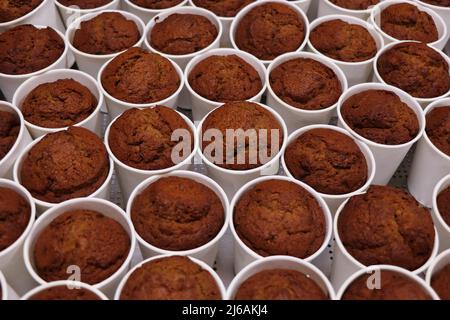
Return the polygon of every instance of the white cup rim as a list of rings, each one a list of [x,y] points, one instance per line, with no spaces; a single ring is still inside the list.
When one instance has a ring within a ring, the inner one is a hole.
[[[136,10],[146,13],[153,14],[158,14],[174,8],[184,6],[187,2],[189,0],[183,0],[178,4],[174,6],[168,8],[162,9],[151,9],[142,7],[135,4],[129,0],[124,0],[127,5],[135,9]]]
[[[450,106],[450,98],[442,98],[444,99],[439,99],[435,101],[430,104],[425,108],[424,113],[425,119],[427,114],[433,110],[433,109],[446,106],[445,104],[448,103],[448,106]],[[427,134],[426,129],[423,134],[423,138],[430,147],[441,157],[447,161],[450,161],[450,156],[446,154],[442,151],[436,146],[434,144],[430,139]]]
[[[432,277],[433,277],[436,272],[440,271],[441,270],[436,270],[438,264],[444,259],[449,259],[450,255],[450,249],[447,249],[436,256],[432,263],[430,265],[426,273],[425,280],[427,284],[431,286]]]
[[[0,270],[0,288],[1,298],[0,300],[8,300],[9,294],[8,296],[8,291],[7,287],[8,285],[4,276],[2,272]]]
[[[369,14],[372,9],[373,11],[373,6],[363,10],[351,9],[346,8],[338,6],[330,1],[328,0],[324,0],[326,4],[337,10],[344,12],[346,14]]]
[[[443,228],[446,232],[450,234],[450,227],[444,220],[439,210],[439,208],[437,204],[437,198],[440,193],[444,190],[443,185],[450,181],[450,175],[446,175],[437,183],[433,190],[432,201],[432,209],[434,212],[439,223]],[[446,188],[450,186],[450,184],[446,186]]]
[[[102,300],[108,300],[105,294],[98,289],[86,283],[81,282],[77,281],[65,280],[59,280],[57,281],[49,282],[45,284],[40,285],[27,292],[26,294],[22,296],[20,300],[28,300],[35,295],[43,291],[54,287],[65,286],[75,286],[79,288],[87,290],[94,294]]]
[[[54,0],[55,5],[61,9],[61,10],[65,10],[70,12],[74,12],[82,14],[86,14],[90,13],[94,11],[99,11],[107,8],[115,3],[121,1],[119,0],[112,0],[108,3],[102,6],[97,7],[88,9],[78,9],[74,7],[68,6],[66,6],[62,4],[57,0]]]
[[[21,112],[16,106],[6,101],[0,101],[0,106],[3,106],[12,109],[12,110],[19,119],[20,125],[19,133],[12,147],[2,159],[0,159],[0,167],[12,156],[15,151],[19,146],[27,129],[25,125],[25,121]]]
[[[19,24],[36,13],[38,10],[45,6],[45,4],[52,0],[43,0],[40,4],[31,11],[24,15],[13,20],[1,23],[0,22],[0,27],[3,28],[7,28],[17,25],[15,24]]]

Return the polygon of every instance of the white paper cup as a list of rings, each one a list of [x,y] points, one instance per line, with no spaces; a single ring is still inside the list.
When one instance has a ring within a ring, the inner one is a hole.
[[[257,104],[271,113],[279,123],[282,129],[283,138],[283,142],[279,149],[278,153],[267,162],[259,167],[248,170],[234,170],[223,168],[213,163],[205,157],[202,151],[202,123],[204,122],[208,115],[204,117],[197,127],[198,143],[199,141],[198,153],[203,163],[205,164],[208,175],[222,186],[230,200],[234,195],[244,184],[261,176],[274,175],[278,173],[279,169],[279,164],[280,158],[286,148],[288,139],[287,127],[280,115],[275,111],[269,107],[260,103]]]
[[[230,40],[232,45],[236,50],[240,50],[235,41],[235,36],[236,30],[241,20],[254,8],[260,5],[267,3],[279,2],[282,4],[287,6],[296,11],[304,23],[305,27],[305,36],[303,41],[300,45],[295,51],[302,51],[306,45],[308,41],[311,28],[309,22],[308,18],[304,12],[299,6],[289,1],[279,0],[259,0],[250,4],[245,7],[237,14],[230,27]],[[259,59],[266,67],[274,60],[266,60]]]
[[[0,101],[0,111],[4,111],[12,113],[16,115],[19,120],[20,124],[20,129],[17,137],[15,142],[9,151],[0,161],[0,178],[13,179],[13,167],[16,160],[22,151],[27,146],[33,141],[25,125],[25,122],[22,114],[18,108],[13,105],[9,103],[4,101]]]
[[[423,205],[430,208],[432,207],[433,190],[441,178],[450,173],[450,157],[440,150],[432,143],[427,134],[425,130],[417,145],[408,176],[408,191]],[[435,108],[446,106],[450,106],[450,98],[438,100],[427,107],[424,112],[425,116]]]
[[[127,282],[129,278],[137,269],[141,267],[145,264],[158,259],[165,258],[172,256],[179,256],[179,254],[174,254],[170,255],[164,254],[165,255],[154,256],[147,259],[141,262],[130,270],[123,278],[118,286],[117,290],[114,296],[114,300],[119,300],[123,289]],[[215,271],[208,264],[201,260],[191,256],[187,256],[190,260],[198,265],[205,270],[212,276],[216,283],[219,288],[223,301],[226,296],[226,289],[221,279]]]
[[[162,9],[150,9],[136,5],[129,0],[123,0],[121,4],[122,10],[128,11],[128,12],[132,13],[137,16],[146,24],[154,17],[159,14],[165,12],[174,8],[176,8],[184,6],[188,3],[188,0],[184,0],[178,4],[174,6],[168,8]]]
[[[341,97],[339,101],[337,110],[338,116],[338,125],[346,130],[357,139],[365,143],[373,153],[377,169],[372,183],[378,185],[386,185],[390,180],[414,143],[420,139],[425,129],[425,118],[421,106],[417,103],[415,99],[405,92],[395,87],[389,85],[377,83],[366,83],[354,86],[347,90]],[[362,136],[353,130],[344,120],[341,113],[341,109],[343,105],[348,99],[354,95],[369,90],[384,90],[392,92],[398,96],[402,102],[406,104],[416,114],[419,125],[419,131],[414,139],[402,144],[396,145],[389,145],[377,143]]]
[[[97,296],[101,300],[108,300],[105,294],[98,289],[88,284],[80,282],[67,280],[61,280],[59,281],[49,282],[41,285],[33,289],[28,292],[23,296],[22,296],[20,300],[29,300],[35,295],[41,293],[41,292],[55,287],[66,286],[70,289],[75,290],[83,289],[88,291]]]
[[[311,5],[312,0],[297,0],[295,1],[290,1],[291,3],[296,5],[302,10],[306,13],[304,14],[308,13],[309,9]]]
[[[270,64],[266,73],[267,93],[267,104],[276,110],[282,117],[285,121],[290,134],[299,128],[309,125],[316,124],[328,124],[333,116],[336,114],[336,109],[338,102],[326,108],[318,110],[305,110],[294,107],[285,102],[279,97],[275,93],[272,88],[270,82],[270,75],[273,70],[280,65],[288,61],[299,58],[306,58],[315,60],[328,67],[334,72],[340,83],[342,92],[346,91],[348,86],[346,77],[342,70],[333,62],[328,59],[316,54],[305,52],[294,52],[284,54],[278,57]]]
[[[114,164],[113,160],[109,157],[109,172],[107,177],[103,184],[94,192],[86,198],[97,198],[102,199],[109,200],[111,189],[111,181],[114,169]],[[21,185],[21,169],[24,161],[28,155],[28,152],[45,136],[41,136],[29,144],[22,152],[18,157],[14,165],[13,172],[14,181]],[[40,200],[33,197],[33,200],[36,206],[37,217],[47,210],[54,207],[60,205],[57,203],[52,203]]]
[[[315,282],[328,296],[330,300],[335,300],[336,297],[335,292],[328,278],[316,267],[312,264],[304,260],[288,256],[273,256],[269,257],[266,257],[253,262],[240,271],[229,285],[227,292],[227,300],[233,300],[239,288],[247,279],[256,274],[265,270],[282,269],[294,270],[302,273]]]
[[[338,221],[341,213],[348,201],[343,202],[336,213],[333,228],[335,241],[333,251],[334,255],[330,280],[336,290],[338,290],[351,275],[367,267],[356,259],[347,251],[340,238],[338,230]],[[411,272],[414,274],[419,275],[424,274],[438,253],[439,241],[436,228],[435,229],[435,238],[433,248],[429,259],[419,268]]]
[[[357,62],[348,62],[337,60],[327,56],[316,49],[313,45],[310,39],[308,41],[308,50],[334,62],[337,66],[341,68],[345,75],[346,75],[349,87],[357,84],[366,82],[372,76],[373,62],[375,61],[376,57],[363,61]],[[369,32],[376,44],[378,52],[384,47],[384,42],[382,37],[374,28],[371,24],[361,19],[341,14],[337,14],[335,15],[331,15],[321,16],[312,22],[311,23],[310,28],[311,32],[322,23],[338,19],[348,23],[362,26]]]
[[[350,135],[350,133],[343,129],[332,125],[311,125],[298,129],[289,136],[287,144],[288,146],[300,136],[308,131],[315,129],[330,129],[346,135],[353,139],[363,154],[366,160],[368,169],[368,175],[366,183],[358,189],[349,193],[336,195],[324,194],[316,191],[326,202],[332,215],[333,216],[340,205],[349,198],[366,190],[372,183],[376,170],[376,165],[374,157],[368,146]],[[284,151],[281,160],[284,171],[288,177],[295,178],[290,172],[285,161],[285,153]]]
[[[102,127],[102,120],[100,116],[100,110],[104,102],[103,95],[100,90],[95,79],[87,74],[78,70],[66,69],[56,69],[31,78],[24,82],[20,86],[16,91],[13,97],[13,104],[17,106],[21,110],[23,102],[30,92],[40,85],[62,79],[72,79],[87,87],[91,93],[95,96],[98,102],[97,106],[89,116],[73,126],[83,127],[94,132],[99,136],[101,135]],[[37,138],[46,134],[56,132],[68,127],[56,128],[47,128],[37,125],[31,123],[24,119],[27,128],[33,138]]]
[[[318,17],[322,17],[327,15],[331,15],[338,14],[350,16],[366,20],[369,16],[374,7],[370,7],[364,10],[356,10],[344,8],[336,5],[329,0],[318,0]]]
[[[308,11],[307,17],[308,15],[309,21],[312,21],[317,18],[318,14],[318,6],[320,1],[314,0],[313,2],[312,0]]]
[[[433,260],[433,261],[429,267],[426,274],[425,280],[428,285],[431,286],[431,282],[435,274],[442,270],[445,267],[450,264],[450,250],[446,250],[442,252]]]
[[[1,271],[0,272],[0,286],[1,298],[0,300],[6,301],[7,300],[18,300],[19,297],[18,296],[16,292],[10,287]]]
[[[389,271],[398,273],[407,278],[415,282],[420,285],[425,292],[434,300],[440,300],[436,293],[422,278],[415,274],[405,269],[396,266],[388,265],[375,265],[373,266],[365,267],[351,275],[343,284],[339,290],[337,294],[337,299],[341,300],[346,291],[351,284],[360,277],[367,274],[371,274],[375,272],[384,271]]]
[[[191,101],[192,110],[192,114],[194,122],[200,121],[203,118],[212,110],[224,104],[223,102],[218,102],[210,100],[202,96],[193,90],[189,83],[189,75],[194,67],[200,62],[205,59],[212,56],[224,56],[235,55],[242,59],[253,67],[258,73],[261,79],[262,87],[260,91],[254,96],[247,100],[249,101],[256,102],[260,102],[267,86],[266,77],[266,69],[260,61],[250,54],[241,50],[220,48],[222,49],[214,49],[194,57],[188,64],[184,72],[184,80],[187,91]]]
[[[59,12],[65,26],[69,26],[72,22],[82,16],[90,13],[97,12],[105,10],[119,10],[121,0],[110,0],[112,1],[100,7],[89,9],[81,9],[75,5],[76,6],[66,6],[61,4],[58,0],[53,0]]]
[[[108,297],[112,297],[120,281],[125,275],[129,269],[132,257],[135,250],[136,240],[134,236],[134,228],[129,218],[121,208],[110,202],[102,199],[86,198],[79,198],[70,200],[55,206],[39,217],[25,242],[23,253],[26,267],[36,283],[40,285],[48,283],[41,278],[35,270],[34,259],[34,247],[38,237],[45,228],[55,219],[66,212],[77,210],[91,210],[101,213],[105,216],[113,219],[120,223],[130,237],[130,247],[128,255],[121,267],[112,275],[108,278],[92,286],[100,290]],[[68,274],[68,279],[72,275]]]
[[[107,127],[105,134],[105,145],[108,151],[109,156],[113,159],[115,166],[115,172],[117,175],[122,194],[125,202],[127,202],[130,196],[134,190],[141,182],[150,177],[153,176],[165,174],[177,170],[188,170],[192,168],[193,159],[197,152],[198,144],[198,137],[196,134],[196,129],[192,122],[184,115],[175,110],[184,120],[191,130],[193,135],[194,143],[194,148],[188,157],[181,162],[169,168],[157,170],[145,170],[134,168],[120,161],[113,153],[109,145],[109,134],[111,127],[117,118]]]
[[[437,203],[437,198],[440,193],[448,187],[450,186],[450,175],[447,175],[440,180],[435,187],[433,192],[432,205],[432,215],[434,223],[438,232],[439,240],[439,252],[442,252],[450,248],[450,227],[445,221],[439,211]]]
[[[65,47],[63,52],[59,58],[54,62],[48,66],[40,70],[30,73],[25,74],[15,75],[0,73],[0,89],[3,93],[7,101],[12,101],[13,96],[17,88],[24,82],[28,79],[32,77],[46,72],[51,70],[58,69],[63,69],[67,68],[67,63],[68,47],[67,43],[63,34],[57,30],[55,30],[64,42]],[[43,26],[35,25],[36,28],[40,29],[44,29],[47,27]]]
[[[323,242],[320,248],[313,254],[303,259],[304,261],[312,263],[320,269],[324,270],[327,262],[329,262],[329,257],[327,249],[332,237],[332,217],[328,207],[325,202],[314,189],[304,183],[289,177],[281,176],[268,176],[257,178],[247,183],[237,192],[231,201],[228,214],[229,217],[230,229],[233,236],[234,248],[234,269],[235,273],[239,273],[241,270],[254,261],[262,259],[263,257],[246,245],[241,239],[237,233],[234,224],[234,209],[241,197],[258,184],[265,181],[276,180],[288,181],[298,185],[304,189],[316,199],[322,209],[325,220],[326,229]]]
[[[414,1],[417,2],[424,7],[428,8],[432,10],[441,16],[441,17],[446,24],[448,33],[448,37],[450,37],[450,7],[439,6],[430,4],[423,1],[417,0]]]

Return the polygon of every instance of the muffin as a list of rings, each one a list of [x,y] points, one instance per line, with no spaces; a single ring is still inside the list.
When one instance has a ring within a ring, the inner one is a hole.
[[[395,86],[407,92],[417,98],[434,98],[446,94],[450,89],[450,84],[449,65],[439,52],[431,48],[424,43],[412,42],[404,42],[395,45],[385,52],[378,58],[377,65],[378,72],[382,79],[387,83]]]
[[[201,50],[212,44],[217,37],[218,31],[215,25],[207,18],[201,15],[189,14],[183,14],[173,13],[162,21],[156,23],[152,29],[150,35],[150,43],[153,48],[163,53],[175,55],[181,55],[190,54]]]
[[[429,43],[437,41],[439,38],[438,30],[432,17],[426,12],[422,11],[415,5],[407,3],[398,3],[390,6],[383,10],[380,15],[381,25],[381,29],[386,33],[396,39],[401,40],[414,40]]]
[[[64,41],[55,30],[49,27],[39,29],[31,25],[19,25],[0,34],[0,73],[12,75],[18,75],[32,73],[48,67],[57,61],[61,56],[65,49],[65,45]]]
[[[101,81],[103,86],[108,93],[116,99],[130,103],[139,104],[144,104],[153,103],[168,98],[178,90],[181,80],[175,68],[169,60],[157,54],[135,47],[133,47],[115,57],[105,68],[101,76]]]
[[[60,128],[74,125],[84,120],[92,114],[96,108],[98,103],[96,98],[87,87],[72,79],[59,79],[59,80],[42,84],[33,89],[24,99],[21,106],[21,110],[24,117],[29,123],[46,128]]]
[[[61,286],[57,286],[45,289],[31,296],[28,300],[60,300],[64,301],[69,300],[102,300],[97,295],[89,290],[82,288],[76,288],[70,289],[66,286],[62,285]]]
[[[211,11],[215,14],[220,17],[233,17],[242,9],[249,4],[256,0],[192,0],[195,6],[204,8]]]
[[[310,278],[301,272],[287,269],[273,269],[261,271],[253,275],[243,282],[238,289],[235,296],[234,300],[327,300],[329,298],[317,284]]]
[[[431,280],[431,285],[436,292],[442,300],[450,300],[450,264],[448,264],[434,275]]]
[[[377,46],[375,40],[366,28],[357,24],[352,24],[339,19],[335,19],[321,23],[313,31],[312,29],[310,36],[310,41],[314,48],[326,56],[339,61],[348,62],[360,62],[372,59],[377,53]]]
[[[30,205],[26,199],[15,191],[6,187],[0,187],[0,252],[12,245],[23,233],[27,227],[31,216],[31,209]]]
[[[18,135],[20,131],[20,121],[18,117],[14,114],[10,112],[0,110],[0,161],[6,156],[13,146],[17,139]]]
[[[359,277],[351,283],[343,295],[341,300],[432,300],[428,293],[424,290],[420,284],[413,280],[397,272],[386,270],[380,270],[380,288],[369,289],[368,286],[369,277],[374,276],[370,274],[365,274]]]
[[[159,258],[145,263],[131,274],[123,287],[120,297],[121,300],[218,300],[222,299],[220,290],[215,280],[209,272],[191,260],[187,257],[176,256]]]
[[[368,90],[356,94],[348,98],[343,104],[341,108],[341,113],[342,117],[348,126],[358,134],[367,139],[380,144],[391,145],[397,145],[406,143],[412,140],[416,137],[420,130],[418,118],[412,109],[397,96],[394,92],[385,90]]]
[[[55,0],[58,2],[63,5],[67,7],[69,7],[73,6],[78,7],[81,9],[92,9],[96,8],[101,7],[113,1],[114,0]]]
[[[450,187],[447,187],[439,193],[436,200],[437,202],[437,206],[439,213],[447,225],[450,227]]]
[[[220,130],[224,139],[222,155],[217,155],[213,152],[210,154],[204,154],[207,159],[218,166],[226,169],[235,170],[248,170],[256,168],[270,161],[280,150],[284,140],[283,131],[281,125],[272,113],[266,109],[255,103],[242,101],[240,102],[229,102],[209,113],[202,125],[202,138],[209,129]],[[204,140],[202,143],[202,152],[209,146],[211,142]],[[227,129],[235,130],[232,139],[227,138]]]
[[[93,133],[86,129],[78,127],[69,127],[68,129],[48,134],[30,149],[24,159],[19,173],[22,185],[31,193],[34,198],[51,203],[59,203],[74,198],[86,197],[92,194],[104,184],[109,173],[110,166],[106,149],[102,141]]]
[[[175,130],[187,130],[190,135],[190,152],[187,154],[183,154],[183,160],[187,158],[194,147],[194,138],[191,129],[184,119],[175,110],[162,106],[155,106],[157,107],[140,109],[134,108],[126,111],[111,125],[108,139],[109,147],[116,158],[123,163],[134,168],[144,170],[159,170],[168,168],[178,164],[173,162],[172,157],[172,150],[180,143],[184,142],[180,139],[176,141],[172,140],[172,135]]]
[[[365,265],[388,264],[398,266],[413,271],[424,265],[430,257],[434,246],[435,230],[429,211],[418,203],[413,197],[403,190],[388,186],[371,186],[366,193],[351,197],[341,212],[337,224],[338,232],[344,247],[356,260]]]
[[[323,128],[316,128],[308,131],[299,136],[287,146],[284,157],[286,166],[293,177],[309,185],[317,191],[324,194],[336,195],[349,193],[357,190],[363,186],[366,182],[368,177],[368,167],[365,157],[358,146],[353,139],[345,134],[331,129]]]
[[[426,114],[426,133],[428,137],[435,146],[441,151],[450,157],[450,106],[442,106],[444,107],[435,108]]]
[[[372,6],[376,5],[381,1],[379,0],[328,0],[338,6],[346,9],[355,10],[364,10],[368,9]]]
[[[320,62],[309,58],[295,58],[279,65],[271,71],[269,79],[271,87],[275,94],[286,103],[296,108],[306,110],[318,110],[328,108],[336,103],[342,93],[342,88],[339,80],[333,70]]]
[[[141,36],[136,23],[117,12],[105,12],[98,15],[90,20],[81,22],[78,29],[75,31],[73,39],[73,46],[79,50],[88,54],[101,55],[110,54],[120,52],[134,46],[139,40]]]
[[[236,232],[241,240],[250,248],[261,256],[278,255],[287,255],[305,259],[319,250],[325,240],[326,226],[324,213],[317,200],[305,189],[293,182],[282,180],[268,180],[256,184],[241,197],[234,208],[234,224]]]
[[[299,48],[305,38],[306,28],[305,23],[299,13],[287,5],[277,2],[264,3],[255,7],[251,10],[241,19],[237,25],[235,33],[235,42],[238,48],[242,50],[250,53],[262,60],[271,60],[284,53],[295,51]]]
[[[80,209],[63,213],[54,219],[49,225],[44,228],[35,241],[33,254],[35,269],[38,275],[47,282],[67,279],[68,275],[67,271],[70,266],[78,266],[80,273],[80,281],[90,284],[97,284],[112,276],[124,263],[130,251],[130,237],[119,222],[98,212]]]
[[[419,0],[422,2],[427,3],[433,5],[445,7],[450,7],[450,0]]]
[[[180,4],[183,0],[130,0],[132,3],[138,6],[148,9],[156,10],[165,9],[176,6],[176,5]]]
[[[247,100],[257,95],[262,90],[262,81],[258,73],[254,67],[238,56],[234,55],[221,56],[217,55],[210,56],[204,59],[194,66],[188,76],[189,84],[193,90],[201,96],[209,100],[219,102],[225,102]]]
[[[0,2],[0,23],[8,22],[19,18],[29,13],[39,6],[44,0],[30,0],[26,1],[14,0],[4,0]]]

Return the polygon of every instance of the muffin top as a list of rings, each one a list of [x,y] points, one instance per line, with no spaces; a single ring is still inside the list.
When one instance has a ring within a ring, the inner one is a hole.
[[[261,271],[253,275],[243,282],[238,289],[234,298],[236,300],[325,300],[329,299],[320,287],[311,279],[301,272],[287,269],[273,269]]]
[[[5,111],[0,110],[0,161],[6,156],[13,146],[17,139],[18,135],[20,131],[20,121],[18,117],[13,113]]]
[[[431,111],[426,114],[426,133],[428,137],[435,146],[441,151],[449,156],[450,156],[450,106],[445,106],[432,109]]]
[[[104,144],[95,134],[88,130],[80,127],[69,127],[68,129],[48,134],[30,149],[23,162],[20,172],[21,183],[36,199],[53,203],[59,203],[70,199],[89,196],[97,190],[105,181],[109,172],[109,158]]]
[[[79,28],[75,31],[73,39],[73,46],[83,52],[96,55],[102,55],[120,52],[134,46],[139,40],[141,36],[137,26],[135,22],[131,20],[127,20],[127,18],[121,14],[116,12],[104,12],[89,20],[81,22]]]
[[[165,9],[176,6],[176,5],[180,4],[183,0],[129,0],[133,3],[138,6],[149,9]]]
[[[240,102],[229,102],[214,110],[207,116],[202,125],[202,138],[209,129],[221,131],[223,138],[223,150],[221,155],[215,154],[214,150],[209,154],[204,154],[206,158],[218,166],[226,169],[235,170],[248,170],[259,167],[268,162],[278,153],[282,146],[284,138],[281,125],[272,113],[266,109],[255,103],[242,101]],[[212,143],[206,139],[202,141],[202,152]],[[234,130],[234,133],[227,138],[227,130]]]
[[[433,98],[446,94],[450,89],[450,84],[449,65],[439,52],[423,43],[411,42],[403,42],[395,45],[380,56],[377,62],[377,69],[382,79],[387,83],[395,86],[407,92],[417,98]]]
[[[26,199],[15,191],[6,187],[0,187],[0,252],[12,245],[23,233],[27,227],[30,220],[31,213],[31,209],[30,205]]]
[[[442,300],[450,300],[450,264],[448,264],[434,275],[431,280],[431,285],[436,292]]]
[[[344,246],[351,255],[362,264],[367,265],[384,264],[395,265],[413,271],[424,265],[432,253],[435,235],[434,226],[429,211],[418,203],[413,197],[403,190],[388,186],[371,186],[366,193],[351,197],[341,212],[338,221],[338,232]]]
[[[382,11],[380,16],[381,24],[381,28],[384,32],[393,37],[400,40],[414,40],[428,43],[436,41],[439,39],[438,30],[432,17],[426,12],[422,11],[415,5],[407,3],[399,3],[397,4],[393,4]]]
[[[143,104],[156,102],[167,98],[176,92],[180,85],[181,80],[176,70],[170,61],[162,56],[136,47],[133,47],[115,57],[104,69],[101,78],[102,84],[106,91],[115,98],[130,103]]]
[[[256,0],[193,0],[194,5],[200,7],[207,9],[211,11],[220,17],[233,17],[243,8]]]
[[[305,23],[299,13],[290,7],[282,3],[276,2],[264,3],[255,7],[246,14],[240,21],[237,26],[235,33],[235,41],[238,48],[242,50],[250,53],[262,60],[271,60],[284,53],[295,51],[300,47],[305,37],[305,32],[306,28]]]
[[[152,29],[149,40],[152,47],[161,52],[174,55],[181,55],[193,53],[201,50],[209,46],[217,37],[218,31],[215,25],[207,18],[201,15],[189,14],[185,14],[173,13],[162,21],[157,22]]]
[[[96,98],[87,87],[72,79],[60,79],[54,82],[50,82],[41,84],[32,90],[25,98],[22,103],[21,110],[25,120],[36,125],[47,128],[60,128],[70,126],[79,123],[91,115],[97,106],[98,102]]]
[[[238,201],[234,210],[234,226],[239,237],[247,246],[260,255],[264,256],[275,255],[288,255],[304,259],[318,251],[324,241],[326,230],[324,212],[315,198],[306,190],[294,182],[273,179],[258,183],[245,193]]]
[[[225,218],[224,207],[215,192],[205,185],[188,178],[171,176],[159,179],[150,185],[135,198],[131,211],[131,218],[138,234],[147,242],[161,249],[174,251],[189,250],[200,247],[215,238],[223,226]]]
[[[335,4],[340,7],[353,10],[365,10],[369,8],[370,6],[374,6],[380,2],[380,0],[328,0],[331,2]]]
[[[448,226],[450,227],[450,187],[447,187],[438,194],[437,199],[437,206],[440,214],[443,219]]]
[[[0,23],[8,22],[19,18],[27,14],[33,10],[41,4],[44,0],[25,0],[27,1],[19,0],[2,0],[0,3]]]
[[[68,279],[68,267],[78,265],[82,283],[97,284],[110,277],[122,266],[130,251],[130,237],[119,222],[98,212],[80,209],[66,212],[60,215],[44,228],[37,238],[34,247],[34,261],[36,271],[41,278],[48,282]]]
[[[377,53],[377,46],[375,40],[365,27],[357,24],[352,24],[339,19],[335,19],[321,23],[315,29],[311,31],[310,40],[315,49],[321,53],[333,59],[346,62],[359,62],[366,61],[374,57]]]
[[[59,3],[63,5],[68,7],[73,6],[79,7],[81,9],[91,9],[100,7],[105,5],[113,1],[114,0],[57,0]]]
[[[188,257],[174,256],[155,259],[149,262],[145,263],[131,274],[127,280],[122,290],[120,297],[121,300],[221,300],[221,295],[220,290],[215,280],[209,272],[188,258]]]
[[[282,100],[288,104],[296,108],[308,110],[318,110],[330,107],[337,102],[342,92],[341,84],[333,70],[320,62],[309,58],[295,58],[281,64],[272,70],[270,74],[270,85],[275,94]]]
[[[291,142],[286,149],[284,157],[287,168],[294,178],[302,181],[309,185],[317,191],[326,194],[344,194],[355,191],[360,188],[366,183],[368,176],[368,169],[365,157],[358,146],[352,138],[342,133],[335,130],[324,128],[318,128],[307,131]]]
[[[360,135],[374,142],[389,145],[395,145],[407,143],[415,138],[419,132],[419,122],[417,117],[413,110],[397,96],[394,92],[385,90],[368,90],[356,94],[348,98],[343,104],[341,108],[341,113],[344,120],[350,128]]]
[[[39,29],[31,25],[19,25],[0,34],[0,73],[15,75],[26,74],[35,72],[45,68],[56,62],[61,56],[65,49],[65,45],[64,41],[55,30],[49,27]]]
[[[45,289],[31,296],[28,300],[64,300],[62,301],[69,300],[102,300],[96,294],[84,288],[76,288],[70,289],[66,286],[62,285],[61,286],[57,286]]]
[[[188,76],[188,80],[191,87],[194,91],[203,97],[216,102],[225,102],[245,100],[249,99],[257,95],[262,90],[262,81],[257,71],[247,62],[238,56],[234,55],[221,56],[217,55],[210,56],[204,59],[194,66]]]
[[[341,300],[432,300],[428,293],[424,290],[420,284],[413,280],[397,272],[386,270],[379,270],[380,282],[380,288],[368,289],[368,283],[370,282],[369,277],[373,276],[373,274],[365,274],[359,277],[351,283],[343,295]]]
[[[450,7],[450,0],[421,0],[419,1],[434,5],[439,6],[446,7]]]

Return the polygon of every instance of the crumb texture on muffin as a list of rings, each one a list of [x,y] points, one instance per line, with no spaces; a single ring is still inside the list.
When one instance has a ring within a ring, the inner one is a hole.
[[[74,288],[72,289],[62,285],[61,286],[57,286],[45,289],[31,296],[28,300],[45,300],[54,301],[61,300],[59,301],[76,300],[101,300],[96,294],[84,288]]]
[[[419,0],[421,1],[425,3],[426,3],[438,6],[446,7],[450,7],[450,0]]]
[[[19,18],[29,13],[39,6],[44,0],[2,0],[0,3],[0,23],[8,22]]]
[[[105,5],[113,1],[114,0],[55,0],[57,1],[61,4],[68,7],[72,7],[73,6],[77,7],[81,9],[92,9],[100,7]],[[124,0],[119,0],[122,1]]]
[[[381,1],[379,0],[328,0],[330,1],[336,5],[343,8],[353,10],[365,10],[372,6],[376,5]],[[326,0],[321,0],[324,1]]]
[[[450,157],[450,106],[444,106],[442,107],[435,108],[428,112],[426,116],[426,133],[428,137],[435,146],[441,151]]]
[[[6,156],[13,146],[16,141],[20,131],[20,122],[18,117],[13,113],[6,111],[0,110],[0,161]]]
[[[448,264],[443,268],[435,273],[431,280],[431,284],[432,288],[436,291],[441,300],[450,300],[450,264]]]
[[[242,9],[249,4],[257,0],[193,0],[194,5],[200,7],[207,9],[211,11],[220,17],[233,17]]]
[[[149,9],[157,10],[161,9],[165,9],[176,6],[176,5],[180,4],[183,0],[130,0],[132,3],[138,6]]]

